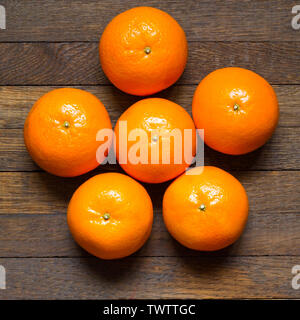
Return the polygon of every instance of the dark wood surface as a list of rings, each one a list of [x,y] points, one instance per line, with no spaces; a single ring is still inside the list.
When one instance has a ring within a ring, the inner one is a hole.
[[[185,1],[179,0],[164,1],[152,0],[143,1],[137,0],[107,0],[103,1],[91,0],[73,0],[69,1],[57,0],[46,0],[41,5],[41,0],[2,0],[0,4],[4,4],[9,14],[7,18],[8,29],[5,33],[1,33],[1,40],[10,42],[15,41],[98,41],[102,31],[108,22],[116,15],[132,7],[144,5],[157,7],[170,13],[183,27],[187,35],[188,40],[195,41],[245,41],[245,39],[253,41],[291,41],[300,40],[300,35],[295,35],[295,31],[291,28],[292,8],[298,1],[276,0],[200,0],[196,1],[190,0]]]
[[[43,42],[41,43],[1,43],[0,54],[4,62],[0,67],[0,85],[110,85],[100,67],[98,47],[98,42],[81,42],[63,43]],[[299,68],[300,60],[300,42],[214,42],[200,42],[189,42],[189,60],[183,75],[179,80],[178,84],[190,84],[197,85],[203,77],[213,70],[226,66],[238,66],[251,69],[260,74],[273,84],[300,84]]]
[[[68,1],[7,0],[0,3],[5,5],[7,13],[7,30],[0,30],[0,262],[7,270],[7,290],[0,290],[0,299],[127,298],[283,298],[300,299],[300,291],[292,288],[292,267],[300,263],[300,116],[300,32],[291,28],[293,1],[208,1],[144,1],[145,5],[151,5],[165,10],[174,16],[185,29],[189,43],[189,60],[185,72],[176,85],[156,95],[179,103],[190,112],[193,93],[200,80],[212,70],[227,66],[237,66],[249,68],[265,77],[273,85],[278,97],[281,111],[279,125],[273,137],[265,146],[250,154],[236,157],[223,155],[205,147],[205,164],[218,166],[229,171],[242,182],[248,193],[250,204],[249,220],[243,236],[233,246],[214,253],[201,253],[186,249],[171,238],[164,227],[161,214],[162,195],[169,183],[158,185],[145,185],[153,201],[155,216],[152,234],[145,246],[133,256],[117,261],[102,261],[89,255],[72,241],[66,222],[66,210],[69,199],[79,185],[95,174],[110,171],[121,171],[118,165],[101,166],[92,172],[77,178],[63,179],[45,173],[32,162],[24,147],[22,127],[27,114],[36,99],[53,88],[64,86],[74,86],[88,90],[97,96],[107,108],[114,123],[123,111],[140,98],[124,94],[110,84],[101,70],[98,59],[98,40],[106,24],[118,13],[144,2],[115,0],[97,1]]]

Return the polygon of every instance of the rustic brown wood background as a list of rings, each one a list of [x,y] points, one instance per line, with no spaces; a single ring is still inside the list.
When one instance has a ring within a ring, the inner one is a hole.
[[[7,270],[7,290],[0,290],[0,299],[131,298],[300,298],[300,290],[294,290],[291,285],[293,265],[300,264],[300,148],[300,30],[296,31],[291,28],[292,8],[298,1],[229,0],[203,1],[129,1],[119,0],[77,1],[0,0],[7,13],[7,30],[0,30],[0,262]],[[248,155],[235,157],[226,156],[205,148],[205,163],[227,169],[242,182],[248,192],[251,210],[248,224],[242,238],[229,248],[212,254],[195,252],[184,248],[171,239],[164,226],[161,215],[162,195],[168,184],[146,186],[154,203],[155,217],[152,235],[146,245],[135,255],[119,261],[102,261],[87,254],[72,241],[66,222],[66,208],[71,195],[79,185],[91,176],[106,171],[121,171],[118,166],[105,166],[79,178],[63,179],[44,173],[32,162],[24,147],[22,130],[25,117],[36,99],[53,88],[63,86],[74,86],[88,90],[100,98],[107,108],[114,123],[121,113],[139,98],[127,95],[114,88],[104,76],[98,61],[98,41],[105,26],[115,14],[142,3],[165,10],[178,20],[186,32],[189,44],[189,58],[187,68],[178,83],[157,95],[178,102],[190,112],[193,93],[200,80],[207,74],[215,69],[227,66],[237,66],[249,68],[264,76],[274,87],[279,99],[281,114],[279,125],[272,139],[262,148]]]

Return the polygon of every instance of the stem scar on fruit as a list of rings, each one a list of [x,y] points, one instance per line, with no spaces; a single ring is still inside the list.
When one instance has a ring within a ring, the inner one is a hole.
[[[206,209],[206,208],[205,204],[201,204],[199,208],[201,211],[205,211]]]
[[[63,127],[68,128],[70,127],[70,123],[68,121],[64,121],[63,126]]]
[[[152,138],[153,143],[154,142],[157,142],[159,138],[157,135],[154,135]]]
[[[235,103],[233,108],[235,112],[236,111],[239,111],[240,107],[240,105],[236,103]]]
[[[144,51],[146,54],[150,54],[151,52],[151,48],[147,46],[147,47],[144,48]]]
[[[109,213],[105,213],[102,217],[105,219],[103,220],[108,220],[110,218],[110,214]]]

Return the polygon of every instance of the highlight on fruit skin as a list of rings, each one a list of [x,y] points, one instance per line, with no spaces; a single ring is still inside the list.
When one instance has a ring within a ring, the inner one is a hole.
[[[176,20],[167,13],[156,8],[148,7],[136,7],[121,13],[112,19],[112,20],[106,27],[101,37],[99,44],[99,53],[101,65],[104,72],[107,77],[116,87],[125,92],[131,94],[141,96],[151,95],[167,88],[176,82],[183,72],[186,65],[188,53],[188,47],[185,33]]]
[[[183,174],[170,184],[165,193],[163,199],[163,217],[165,225],[170,234],[180,243],[184,246],[193,250],[206,251],[213,251],[222,249],[234,243],[241,235],[246,224],[248,213],[248,198],[245,189],[237,179],[230,174],[223,170],[215,167],[206,166],[204,167],[196,167],[189,170],[189,174]]]
[[[94,176],[81,185],[75,192],[72,197],[69,204],[67,214],[67,219],[70,231],[74,239],[80,246],[91,254],[102,259],[119,259],[131,255],[142,247],[149,237],[151,232],[153,220],[153,207],[150,197],[144,187],[133,179],[123,174],[117,173],[105,173]]]
[[[51,91],[42,96],[34,105],[27,116],[24,126],[24,138],[25,144],[29,153],[36,164],[46,171],[57,176],[68,177],[78,176],[96,168],[105,158],[103,157],[97,161],[96,156],[97,149],[105,143],[109,149],[111,142],[111,138],[104,141],[96,141],[97,132],[102,129],[112,129],[109,115],[104,106],[98,98],[92,94],[83,90],[72,88],[59,88]]]
[[[245,154],[255,150],[265,144],[272,135],[277,125],[279,117],[279,107],[275,91],[269,83],[259,75],[250,70],[234,67],[230,67],[213,71],[200,82],[194,94],[192,108],[193,118],[197,129],[204,129],[204,142],[213,149],[226,154],[235,155]]]

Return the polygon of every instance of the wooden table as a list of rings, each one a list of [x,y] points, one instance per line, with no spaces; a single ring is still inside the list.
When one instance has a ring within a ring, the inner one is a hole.
[[[63,179],[45,173],[34,164],[25,150],[22,127],[26,116],[36,99],[53,88],[64,86],[71,86],[85,89],[98,96],[107,108],[114,123],[123,111],[140,98],[127,95],[114,88],[104,76],[98,62],[98,41],[105,26],[117,13],[141,4],[141,1],[104,0],[100,1],[36,1],[1,0],[7,11],[7,30],[0,30],[0,248],[0,264],[7,269],[7,290],[0,290],[0,299],[40,299],[165,298],[300,298],[300,291],[292,288],[292,267],[300,263],[300,159],[300,32],[292,29],[291,25],[293,1],[239,1],[196,1],[145,1],[145,4],[166,10],[184,27],[189,43],[189,61],[183,76],[174,86],[156,95],[179,103],[190,112],[193,93],[200,80],[211,71],[226,66],[238,66],[251,69],[265,77],[273,86],[278,96],[281,112],[279,125],[272,139],[263,148],[244,156],[227,156],[205,148],[205,164],[214,165],[229,171],[241,181],[248,192],[251,210],[248,223],[242,238],[229,248],[215,253],[200,253],[183,248],[171,238],[164,227],[161,214],[162,196],[168,184],[146,186],[154,202],[155,216],[152,235],[146,245],[135,255],[119,261],[102,261],[89,255],[75,244],[69,233],[66,221],[66,208],[71,195],[80,184],[95,174],[110,171],[121,171],[118,166],[101,166],[93,172],[77,178]]]

